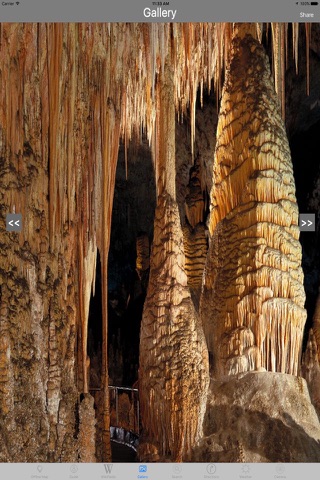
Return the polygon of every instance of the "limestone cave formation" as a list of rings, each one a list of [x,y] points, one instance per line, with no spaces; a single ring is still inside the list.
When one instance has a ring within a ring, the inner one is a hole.
[[[0,462],[84,462],[119,461],[116,444],[130,442],[132,454],[121,461],[278,462],[319,462],[320,456],[320,240],[318,223],[320,208],[320,169],[318,146],[320,127],[320,24],[145,23],[57,24],[0,24]],[[316,213],[316,231],[299,232],[299,213]],[[6,214],[22,213],[22,232],[6,231]]]

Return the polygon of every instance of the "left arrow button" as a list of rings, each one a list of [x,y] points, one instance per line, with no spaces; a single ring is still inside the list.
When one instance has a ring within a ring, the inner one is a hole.
[[[10,232],[21,232],[22,228],[22,214],[19,214],[11,213],[6,215],[6,230]]]

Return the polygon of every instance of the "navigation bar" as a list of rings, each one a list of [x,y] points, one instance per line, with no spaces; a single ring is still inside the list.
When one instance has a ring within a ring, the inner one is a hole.
[[[0,22],[122,22],[320,22],[320,11],[319,2],[286,0],[210,0],[172,0],[168,1],[144,0],[44,0],[16,0],[4,1],[0,0]]]

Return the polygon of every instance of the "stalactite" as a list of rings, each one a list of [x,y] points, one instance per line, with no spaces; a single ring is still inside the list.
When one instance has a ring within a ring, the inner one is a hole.
[[[301,265],[301,247],[299,243],[298,213],[289,147],[283,123],[279,115],[279,103],[272,86],[267,59],[262,47],[241,26],[233,40],[231,61],[223,92],[217,132],[217,140],[213,175],[214,183],[211,193],[211,210],[209,224],[211,239],[205,274],[201,310],[208,346],[215,359],[215,370],[217,375],[228,375],[262,368],[271,371],[298,374],[303,330],[306,317],[304,306],[305,298]]]
[[[308,96],[310,93],[310,48],[311,28],[311,24],[307,23],[305,24],[306,36],[306,73],[307,77],[306,82],[306,92]]]
[[[103,423],[102,430],[103,458],[111,459],[110,440],[110,427],[108,367],[107,340],[108,338],[108,289],[107,278],[111,220],[116,168],[118,154],[120,133],[120,123],[118,113],[115,109],[114,105],[109,100],[105,117],[104,115],[105,122],[102,126],[104,154],[103,162],[102,191],[103,199],[102,203],[104,210],[102,216],[102,224],[101,228],[102,234],[102,319],[103,323],[102,342],[102,376],[103,398]]]
[[[271,26],[272,31],[273,47],[273,61],[275,81],[275,89],[280,99],[281,103],[282,118],[286,117],[285,116],[285,64],[286,60],[285,49],[287,35],[286,37],[285,32],[285,24],[281,23],[272,23]]]

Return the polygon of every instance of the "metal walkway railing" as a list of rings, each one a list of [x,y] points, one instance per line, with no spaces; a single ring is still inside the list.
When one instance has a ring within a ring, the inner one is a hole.
[[[109,386],[110,398],[110,428],[111,440],[118,443],[124,444],[132,448],[136,451],[139,443],[140,423],[139,398],[138,389],[126,387],[113,386]]]
[[[110,406],[111,426],[124,428],[133,432],[138,436],[140,432],[140,421],[139,400],[138,389],[126,387],[113,386],[109,386],[110,398]]]

